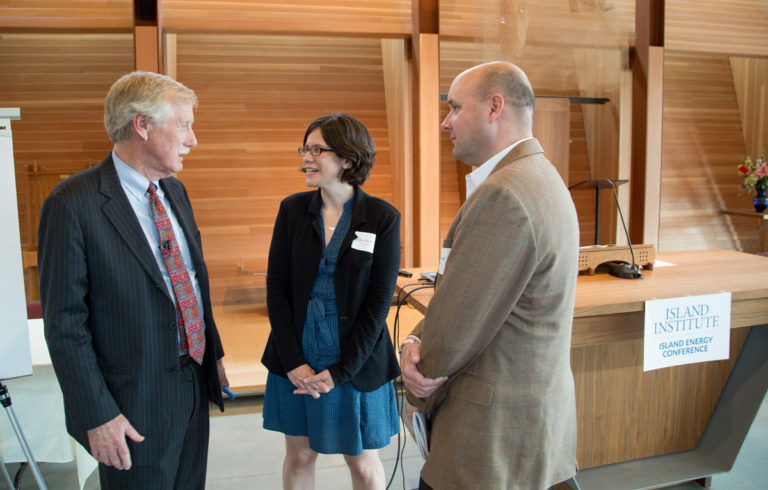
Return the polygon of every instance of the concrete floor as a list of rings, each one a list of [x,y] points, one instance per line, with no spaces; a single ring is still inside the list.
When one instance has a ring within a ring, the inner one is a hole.
[[[227,410],[224,415],[212,411],[210,451],[208,466],[208,488],[214,490],[281,489],[281,469],[284,452],[282,435],[261,428],[261,397],[243,397],[227,402]],[[765,398],[731,472],[713,475],[711,490],[762,490],[768,486],[768,398]],[[317,490],[340,490],[352,488],[342,456],[321,456],[318,462]],[[418,475],[422,462],[414,443],[408,438],[401,460],[403,465],[398,467],[390,488],[410,490],[418,486]],[[74,464],[39,463],[39,466],[49,490],[74,490],[78,488]],[[395,437],[387,448],[380,451],[388,477],[392,476],[397,454],[398,439]],[[32,473],[28,470],[24,473],[20,489],[37,489]],[[97,474],[93,473],[84,487],[90,490],[99,489]],[[682,490],[702,488],[694,482],[667,488]],[[18,464],[8,464],[9,471],[15,472]],[[0,477],[0,490],[8,487]]]

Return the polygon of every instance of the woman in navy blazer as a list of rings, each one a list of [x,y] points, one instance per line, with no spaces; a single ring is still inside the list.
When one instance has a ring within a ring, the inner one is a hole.
[[[385,473],[376,450],[389,444],[389,439],[400,430],[392,382],[400,373],[386,322],[400,263],[400,213],[385,201],[368,195],[358,187],[368,178],[376,153],[372,138],[364,125],[350,115],[338,114],[320,117],[308,126],[300,152],[303,158],[306,185],[318,190],[293,194],[281,202],[273,233],[267,273],[267,303],[272,330],[261,362],[269,369],[264,405],[264,427],[286,434],[286,455],[283,471],[283,488],[313,488],[317,453],[342,453],[351,471],[354,488],[385,488]]]

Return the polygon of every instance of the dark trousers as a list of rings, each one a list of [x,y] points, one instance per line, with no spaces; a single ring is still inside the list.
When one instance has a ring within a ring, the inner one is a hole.
[[[100,464],[99,473],[102,490],[124,490],[128,489],[145,490],[203,490],[205,486],[209,433],[209,411],[205,377],[202,368],[193,361],[182,366],[174,375],[174,389],[166,395],[173,400],[172,407],[167,414],[157,414],[151,418],[158,423],[153,427],[135,428],[145,438],[140,444],[127,439],[133,465],[130,470],[119,470]]]

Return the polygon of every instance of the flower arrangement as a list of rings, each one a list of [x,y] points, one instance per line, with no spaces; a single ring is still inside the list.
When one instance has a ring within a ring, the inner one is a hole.
[[[738,173],[742,178],[741,185],[743,190],[751,191],[755,189],[768,189],[768,166],[766,159],[765,150],[763,150],[760,157],[753,160],[751,156],[747,156],[742,163],[738,164]]]

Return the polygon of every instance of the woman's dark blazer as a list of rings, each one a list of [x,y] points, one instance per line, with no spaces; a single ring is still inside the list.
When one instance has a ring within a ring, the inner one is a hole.
[[[335,271],[335,290],[338,312],[338,323],[341,352],[339,360],[328,368],[336,386],[348,381],[361,391],[372,391],[401,374],[386,322],[394,291],[400,260],[400,213],[386,201],[368,195],[355,186],[350,228],[340,248]],[[267,301],[271,331],[262,359],[263,363],[272,373],[286,377],[288,372],[306,363],[301,342],[308,305],[323,249],[323,234],[320,217],[322,204],[319,190],[291,195],[282,201],[275,224],[268,260],[267,285]],[[373,253],[358,245],[356,232],[375,234]]]

